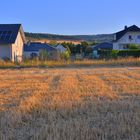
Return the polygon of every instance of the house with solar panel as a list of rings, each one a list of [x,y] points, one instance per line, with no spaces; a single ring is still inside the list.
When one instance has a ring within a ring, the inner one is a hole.
[[[135,25],[129,27],[125,26],[125,28],[123,30],[118,32],[114,34],[113,49],[116,50],[124,50],[129,49],[129,45],[133,44],[138,45],[140,45],[140,28]]]
[[[7,60],[7,59],[12,61],[14,62],[19,61],[17,62],[22,61],[23,55],[23,50],[24,44],[26,41],[24,32],[21,24],[0,24],[0,59]]]
[[[31,59],[35,57],[39,57],[42,51],[43,52],[52,53],[53,52],[57,52],[56,48],[53,47],[48,44],[39,42],[30,42],[24,45],[24,58],[28,58]]]

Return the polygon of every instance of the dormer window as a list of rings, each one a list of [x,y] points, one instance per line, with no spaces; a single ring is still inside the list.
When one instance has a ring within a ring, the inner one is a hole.
[[[129,36],[129,40],[132,40],[132,36],[130,34]]]

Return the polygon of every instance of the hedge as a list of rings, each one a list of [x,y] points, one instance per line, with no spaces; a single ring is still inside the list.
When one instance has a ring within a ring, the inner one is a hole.
[[[140,49],[136,50],[136,49],[132,50],[99,50],[98,52],[101,58],[110,58],[125,57],[131,57],[129,56],[134,57],[140,57]]]

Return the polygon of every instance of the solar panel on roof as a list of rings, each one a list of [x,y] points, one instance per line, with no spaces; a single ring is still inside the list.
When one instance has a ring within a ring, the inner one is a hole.
[[[0,44],[7,43],[11,44],[9,43],[15,43],[17,36],[21,26],[21,24],[0,24]],[[3,37],[3,36],[3,31],[5,35],[5,37]],[[1,38],[2,36],[2,40]],[[4,32],[5,31],[7,32]]]
[[[8,34],[11,34],[12,32],[13,31],[8,31]]]
[[[7,31],[3,31],[3,34],[7,34]]]
[[[5,37],[5,40],[10,40],[10,37],[12,36],[8,35]]]
[[[1,35],[0,39],[3,40],[5,39],[5,36],[3,35]]]
[[[0,39],[3,40],[10,40],[10,39],[12,35],[12,31],[0,31]]]

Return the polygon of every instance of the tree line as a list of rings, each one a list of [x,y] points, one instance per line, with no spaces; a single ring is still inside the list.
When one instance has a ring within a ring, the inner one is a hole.
[[[98,43],[94,42],[88,42],[84,41],[78,44],[75,44],[71,42],[63,42],[58,44],[60,44],[64,47],[68,49],[72,55],[81,54],[87,55],[91,53],[92,53],[93,49],[92,46],[96,45]],[[57,41],[51,41],[49,44],[52,46],[56,46],[57,45]]]

